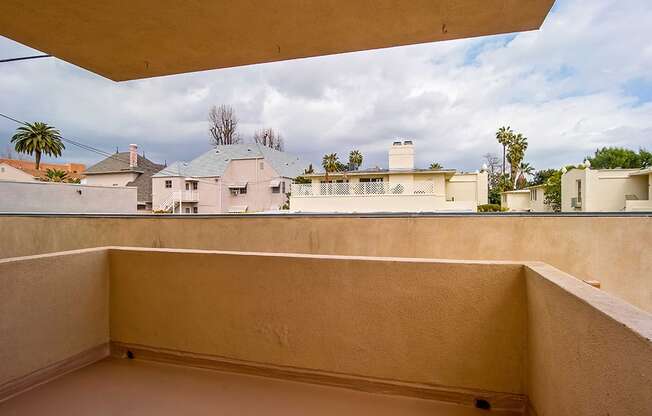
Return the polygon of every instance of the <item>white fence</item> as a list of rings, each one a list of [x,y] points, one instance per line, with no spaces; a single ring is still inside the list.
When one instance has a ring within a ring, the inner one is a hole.
[[[293,197],[326,196],[368,196],[391,195],[435,195],[435,186],[434,182],[395,183],[389,182],[358,182],[356,183],[321,183],[316,185],[310,184],[292,184],[291,193]]]

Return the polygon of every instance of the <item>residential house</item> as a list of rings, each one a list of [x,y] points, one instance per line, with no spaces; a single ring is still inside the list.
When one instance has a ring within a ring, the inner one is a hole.
[[[501,206],[509,211],[534,212],[553,212],[552,208],[547,204],[545,204],[545,185],[541,184],[541,185],[530,186],[519,190],[507,191],[501,193]]]
[[[218,146],[189,162],[176,162],[153,176],[152,183],[154,208],[159,211],[186,213],[239,213],[278,210],[287,202],[287,197],[292,179],[301,174],[308,164],[297,156],[257,144],[235,144]]]
[[[308,184],[293,184],[290,205],[292,211],[301,212],[397,212],[476,211],[478,205],[487,203],[488,195],[488,175],[486,171],[472,172],[459,172],[453,169],[416,169],[414,162],[414,145],[411,140],[393,142],[389,150],[387,170],[381,168],[303,175],[312,181]]]
[[[151,161],[144,156],[137,153],[138,146],[135,144],[130,144],[128,152],[118,152],[106,158],[84,171],[85,178],[82,183],[89,185],[116,187],[132,186],[137,188],[137,209],[140,211],[152,211],[152,175],[164,168],[166,165],[157,164]]]
[[[85,169],[85,165],[77,163],[47,163],[41,162],[38,171],[34,161],[12,159],[4,158],[0,158],[0,180],[11,181],[28,182],[46,179],[48,169],[63,171],[67,173],[67,177],[74,180],[80,180],[82,177],[82,173]]]
[[[576,168],[569,170],[562,175],[562,212],[597,212],[630,211],[652,211],[651,191],[652,177],[652,168],[642,169],[594,169],[588,168]]]

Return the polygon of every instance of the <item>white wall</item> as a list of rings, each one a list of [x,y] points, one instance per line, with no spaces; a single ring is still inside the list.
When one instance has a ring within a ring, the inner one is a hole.
[[[40,182],[20,182],[0,181],[0,212],[41,212],[64,213],[137,213],[137,187],[101,187],[84,185]]]
[[[0,180],[13,181],[26,181],[30,182],[32,181],[36,181],[32,175],[5,163],[0,163]]]
[[[115,173],[95,174],[87,175],[83,180],[82,178],[82,183],[87,185],[102,186],[124,186],[128,183],[136,179],[139,174],[131,172],[126,172],[122,173]]]
[[[581,211],[595,212],[616,212],[625,210],[625,195],[635,195],[641,200],[647,199],[649,191],[647,182],[636,176],[629,175],[637,169],[607,169],[601,170],[583,169],[573,169],[562,175],[562,211],[580,211],[571,207],[571,198],[577,197],[577,180],[582,180],[582,204]]]
[[[342,196],[326,195],[324,196],[298,197],[291,197],[290,209],[295,212],[432,212],[443,211],[474,212],[478,209],[475,201],[458,201],[452,202],[446,201],[444,196],[432,195],[377,195],[354,196],[350,195]]]
[[[447,200],[462,201],[475,201],[477,205],[488,204],[488,176],[487,172],[480,172],[478,173],[457,173],[446,182],[446,196]]]

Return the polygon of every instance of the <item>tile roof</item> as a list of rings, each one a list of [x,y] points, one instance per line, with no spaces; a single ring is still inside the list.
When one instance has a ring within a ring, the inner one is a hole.
[[[85,168],[85,165],[77,163],[67,163],[63,164],[49,163],[42,162],[40,165],[40,170],[35,170],[35,162],[31,161],[23,160],[0,158],[0,163],[4,163],[31,175],[35,178],[40,179],[47,177],[47,169],[51,169],[60,170],[68,173],[67,178],[80,179],[84,176],[82,174]]]
[[[220,145],[189,162],[178,161],[173,163],[165,169],[157,173],[153,177],[175,177],[179,176],[190,177],[219,177],[223,175],[230,161],[242,159],[263,158],[268,162],[281,177],[292,178],[301,175],[308,164],[299,157],[285,152],[279,151],[257,144],[237,144],[233,145]]]

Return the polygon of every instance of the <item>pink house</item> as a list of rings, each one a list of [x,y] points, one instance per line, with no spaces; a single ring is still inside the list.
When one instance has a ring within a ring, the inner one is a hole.
[[[158,211],[180,213],[239,213],[278,210],[286,203],[292,179],[301,174],[308,165],[297,156],[256,144],[220,145],[189,162],[176,162],[152,176],[152,190],[153,210]]]

